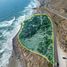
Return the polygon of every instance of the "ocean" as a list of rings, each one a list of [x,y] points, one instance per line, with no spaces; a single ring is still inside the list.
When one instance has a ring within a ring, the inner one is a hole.
[[[13,48],[12,45],[12,40],[15,35],[16,35],[20,28],[21,24],[26,17],[32,15],[33,11],[31,8],[36,7],[38,5],[36,0],[0,0],[0,67],[6,67],[7,64],[9,64],[9,59],[11,56]]]

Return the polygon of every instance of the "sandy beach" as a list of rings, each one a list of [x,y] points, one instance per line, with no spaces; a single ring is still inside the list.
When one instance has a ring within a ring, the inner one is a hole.
[[[19,61],[20,60],[16,58],[14,51],[13,52],[11,58],[10,57],[8,67],[22,67]]]

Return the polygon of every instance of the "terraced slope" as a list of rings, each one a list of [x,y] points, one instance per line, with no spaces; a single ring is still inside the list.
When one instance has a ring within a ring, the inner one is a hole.
[[[53,53],[54,47],[54,39],[53,35],[54,37],[53,30],[53,26],[51,21],[47,15],[38,14],[36,15],[37,14],[33,15],[30,19],[24,21],[24,25],[23,28],[22,28],[20,33],[19,34],[19,40],[22,45],[23,46],[27,49],[31,51],[40,55],[45,58],[50,62],[53,64],[54,60],[53,62],[54,58],[54,51]]]

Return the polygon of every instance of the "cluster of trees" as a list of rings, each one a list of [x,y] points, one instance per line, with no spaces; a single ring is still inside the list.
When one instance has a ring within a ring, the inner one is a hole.
[[[25,21],[24,22],[24,26],[22,30],[22,37],[27,38],[27,37],[31,37],[40,29],[47,32],[50,36],[52,32],[47,30],[52,27],[51,26],[50,20],[48,20],[47,15],[45,18],[44,14],[41,18],[41,16],[33,16],[32,18]],[[44,21],[41,21],[42,20]]]
[[[49,38],[52,36],[52,27],[51,22],[48,18],[48,16],[44,15],[35,15],[37,16],[33,16],[32,18],[25,21],[24,22],[24,26],[21,32],[20,38],[24,39],[22,38],[26,39],[24,38],[29,38],[36,34],[38,30],[42,30],[40,31],[44,33],[43,36],[43,41],[41,42],[40,40],[40,42],[37,49],[38,52],[48,57],[48,58],[52,63],[53,61],[52,62],[53,55],[53,51],[52,53],[53,49],[52,44],[52,39]],[[46,34],[47,34],[47,35],[46,36]],[[33,44],[32,43],[32,45],[33,45]]]
[[[53,53],[52,40],[50,39],[47,40],[43,40],[45,41],[39,43],[39,45],[37,49],[38,52],[46,56],[47,58],[48,56],[48,58],[52,63],[53,61],[52,57],[53,59]]]
[[[22,32],[21,37],[26,38],[32,37],[38,30],[40,27],[40,22],[38,18],[34,16],[32,18],[25,21],[24,22],[24,26],[21,32],[21,34]]]

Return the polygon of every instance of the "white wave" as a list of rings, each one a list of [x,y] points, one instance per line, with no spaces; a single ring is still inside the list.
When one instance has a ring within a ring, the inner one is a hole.
[[[18,32],[20,28],[20,24],[19,21],[21,20],[17,21],[18,22],[15,26],[13,30],[7,32],[6,30],[4,31],[2,35],[5,36],[6,36],[6,42],[1,44],[2,46],[1,50],[0,51],[1,54],[3,51],[3,54],[1,58],[0,59],[0,67],[2,66],[3,67],[7,66],[5,65],[9,63],[9,59],[12,53],[12,48],[13,50],[12,43],[13,36],[14,38],[15,36]],[[10,22],[9,20],[8,22]]]
[[[3,53],[2,57],[0,59],[0,67],[3,66],[1,67],[6,67],[6,66],[9,62],[9,58],[11,57],[12,53],[12,48],[13,50],[12,43],[12,39],[15,37],[19,30],[21,26],[21,23],[25,20],[25,16],[21,16],[17,19],[15,20],[17,21],[14,21],[15,19],[10,20],[10,21],[6,22],[8,23],[12,22],[10,23],[16,23],[14,25],[14,29],[10,31],[4,30],[5,31],[0,31],[2,32],[2,36],[6,36],[6,42],[1,44],[2,46],[2,50],[1,48],[0,53]],[[7,27],[9,26],[8,24]],[[4,20],[4,22],[5,22],[5,21]],[[11,27],[11,24],[10,25]],[[13,20],[13,22],[12,21]]]
[[[2,43],[2,50],[0,50],[1,53],[4,52],[0,60],[0,67],[2,66],[3,67],[7,67],[5,66],[9,63],[9,59],[11,56],[13,47],[12,46],[12,40],[18,32],[20,28],[21,24],[21,22],[22,24],[25,19],[26,19],[26,15],[28,18],[31,14],[32,16],[33,10],[32,9],[30,10],[26,8],[31,8],[36,7],[35,1],[31,1],[31,3],[26,7],[24,11],[21,12],[25,14],[24,15],[19,17],[18,19],[15,19],[15,16],[12,20],[8,21],[5,21],[0,24],[0,28],[4,27],[8,27],[9,26],[10,27],[14,22],[14,26],[13,30],[10,31],[4,30],[2,33],[3,36],[6,36],[6,42],[4,43]]]
[[[24,13],[26,19],[33,14],[33,9],[31,8],[37,7],[37,2],[38,1],[34,0],[32,1],[31,1],[29,5],[26,7],[25,6],[25,10],[21,13]]]
[[[15,20],[15,16],[12,20],[8,21],[6,21],[0,22],[0,28],[10,26],[13,22]]]

